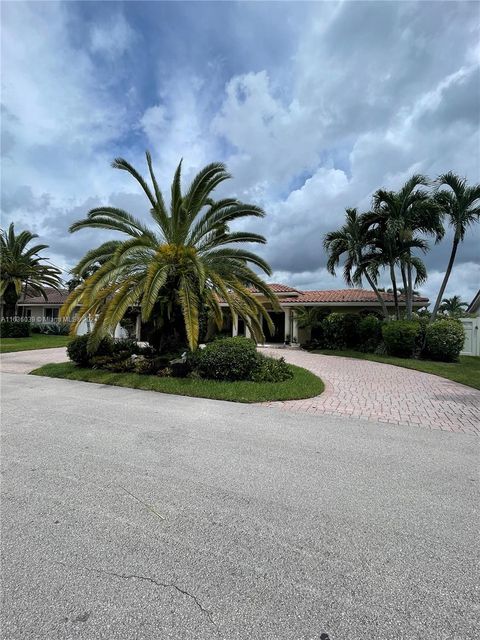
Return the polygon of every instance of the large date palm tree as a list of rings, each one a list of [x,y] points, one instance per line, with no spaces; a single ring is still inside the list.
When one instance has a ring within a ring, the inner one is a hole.
[[[7,231],[1,230],[0,235],[0,295],[3,299],[5,304],[4,313],[5,317],[15,316],[17,302],[23,294],[29,293],[43,296],[47,301],[47,295],[44,287],[51,287],[57,289],[61,286],[61,270],[45,262],[46,259],[38,254],[49,246],[41,243],[30,247],[31,241],[39,237],[26,229],[18,234],[15,233],[14,223],[11,223]]]
[[[123,234],[126,238],[110,240],[87,253],[73,271],[80,277],[94,264],[101,263],[100,267],[71,293],[61,311],[61,316],[67,316],[80,306],[76,327],[85,317],[96,316],[95,328],[92,333],[92,344],[105,333],[112,331],[131,306],[139,305],[142,320],[154,325],[153,335],[170,335],[194,350],[198,344],[200,311],[206,306],[220,329],[224,320],[219,300],[225,300],[234,314],[240,316],[257,340],[263,339],[262,315],[268,327],[273,327],[269,315],[253,293],[253,288],[265,295],[274,307],[278,308],[276,297],[253,268],[271,274],[270,267],[261,257],[241,247],[240,243],[266,243],[264,236],[246,231],[230,231],[230,223],[250,216],[263,217],[264,211],[257,206],[243,203],[234,198],[212,199],[212,193],[217,186],[231,177],[222,163],[212,163],[199,172],[185,192],[181,188],[181,161],[176,171],[171,187],[171,203],[168,209],[153,170],[151,156],[147,151],[146,156],[151,185],[124,159],[116,159],[111,166],[128,173],[139,183],[148,200],[153,226],[148,226],[124,210],[111,207],[101,207],[91,210],[85,219],[75,222],[70,228],[71,233],[86,228],[108,229]]]
[[[469,187],[466,180],[461,178],[453,172],[449,172],[437,178],[437,192],[435,196],[436,201],[453,229],[454,234],[451,252],[446,271],[431,315],[430,322],[434,321],[440,307],[443,297],[455,260],[459,245],[464,239],[467,230],[480,220],[480,183]]]

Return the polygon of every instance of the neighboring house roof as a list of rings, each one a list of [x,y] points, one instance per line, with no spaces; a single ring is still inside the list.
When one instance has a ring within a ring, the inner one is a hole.
[[[342,290],[318,290],[301,292],[300,296],[282,299],[282,304],[295,303],[331,303],[335,304],[342,303],[378,303],[377,297],[374,291],[359,289],[346,289]],[[394,298],[393,293],[380,292],[383,298],[388,303],[394,303]],[[414,302],[418,304],[424,304],[428,302],[428,298],[414,296]],[[404,302],[404,298],[399,295],[399,301]]]
[[[36,296],[28,295],[21,299],[18,303],[19,306],[33,306],[37,305],[46,306],[61,306],[66,300],[69,294],[69,291],[65,289],[57,290],[52,288],[46,287],[45,292],[47,295],[47,300],[42,296]]]
[[[480,288],[479,290],[466,310],[467,313],[474,313],[480,310]]]
[[[379,305],[376,295],[373,291],[360,289],[322,290],[317,290],[303,291],[281,284],[269,284],[269,286],[275,294],[284,293],[288,294],[279,298],[280,305],[329,304],[335,305],[340,304],[346,305],[350,304],[355,305],[360,304],[375,305]],[[414,296],[413,303],[415,307],[425,306],[429,301],[427,297]],[[390,305],[394,303],[394,298],[393,293],[380,292],[387,304]],[[404,298],[399,295],[399,300],[402,304],[406,304]],[[254,293],[260,293],[257,289],[251,288]],[[226,303],[222,300],[218,300],[224,304]]]

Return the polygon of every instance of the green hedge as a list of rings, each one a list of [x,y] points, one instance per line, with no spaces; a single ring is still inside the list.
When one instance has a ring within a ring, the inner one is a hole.
[[[401,357],[413,357],[417,344],[417,340],[421,330],[419,322],[406,320],[397,320],[385,323],[382,327],[382,333],[387,353],[390,355]]]
[[[257,354],[257,363],[251,375],[251,380],[255,382],[282,382],[293,377],[293,372],[290,366],[288,365],[283,357],[279,359],[264,356],[261,354]]]
[[[192,367],[204,378],[216,380],[249,380],[257,364],[257,356],[256,345],[253,340],[243,337],[232,337],[216,340],[194,354],[192,358]]]
[[[382,328],[383,322],[376,315],[368,315],[361,318],[358,328],[358,339],[359,337],[358,348],[364,352],[374,352],[382,342],[383,337],[382,334]]]
[[[26,321],[16,321],[0,320],[0,338],[16,338],[29,337],[31,333],[31,327],[30,322]]]
[[[425,355],[431,359],[449,362],[458,360],[460,352],[464,344],[465,334],[463,326],[460,321],[453,319],[440,319],[427,327],[425,334]]]

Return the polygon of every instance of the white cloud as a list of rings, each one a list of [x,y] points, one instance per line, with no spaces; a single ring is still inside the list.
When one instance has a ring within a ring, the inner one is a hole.
[[[219,56],[209,57],[210,43],[191,40],[191,57],[180,65],[167,49],[165,59],[152,59],[147,93],[135,80],[137,69],[128,67],[137,36],[119,11],[88,29],[85,47],[74,46],[69,38],[69,4],[10,3],[4,6],[3,79],[4,211],[27,224],[36,208],[35,225],[49,232],[58,256],[69,260],[96,238],[85,235],[74,247],[64,228],[94,202],[116,202],[145,214],[138,188],[123,172],[113,171],[108,164],[123,144],[128,159],[146,174],[141,148],[145,145],[152,151],[159,180],[167,195],[173,172],[182,155],[185,182],[207,162],[224,159],[235,178],[225,188],[238,197],[261,204],[268,214],[265,220],[248,224],[270,241],[264,252],[276,271],[276,278],[308,288],[344,286],[324,272],[323,233],[341,225],[345,206],[369,207],[371,193],[381,186],[396,189],[416,170],[433,176],[451,169],[475,182],[480,172],[478,105],[478,25],[472,22],[469,4],[444,3],[441,13],[428,3],[320,3],[309,8],[309,19],[295,33],[296,41],[287,43],[285,57],[263,68],[254,58],[255,27],[252,23],[252,52],[247,65],[233,33]],[[451,280],[467,297],[478,285],[478,270],[464,266],[475,257],[471,238],[467,250],[461,252]],[[427,288],[430,294],[438,286],[449,249],[447,241],[426,256],[432,272]],[[122,89],[116,94],[111,90],[116,81]],[[122,55],[122,65],[113,64]]]
[[[125,53],[131,47],[135,40],[135,33],[124,17],[122,13],[116,13],[107,23],[101,24],[96,24],[91,28],[90,35],[90,45],[91,51],[105,55],[113,59]]]

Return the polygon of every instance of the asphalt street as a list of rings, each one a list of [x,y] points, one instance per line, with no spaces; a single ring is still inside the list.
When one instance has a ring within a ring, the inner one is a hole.
[[[294,640],[466,640],[478,637],[480,606],[478,587],[479,437],[340,418],[283,412],[271,408],[197,399],[83,383],[4,373],[2,377],[2,497],[1,502],[3,601],[2,638],[10,640],[101,639],[184,640],[223,639]]]

